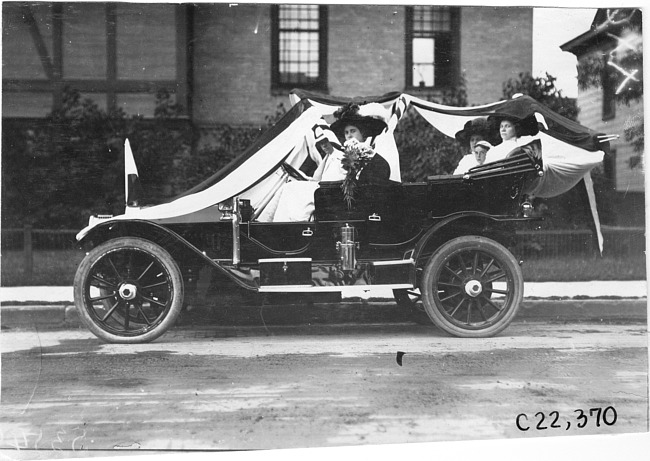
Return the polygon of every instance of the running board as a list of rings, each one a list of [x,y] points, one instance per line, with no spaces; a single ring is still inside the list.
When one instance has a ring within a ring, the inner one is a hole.
[[[310,293],[319,292],[342,292],[348,289],[353,288],[367,290],[371,290],[374,288],[397,289],[412,289],[415,287],[411,284],[405,283],[403,284],[387,284],[365,285],[352,285],[330,286],[289,285],[283,285],[261,286],[258,291],[270,293],[271,292],[281,293],[296,292]]]

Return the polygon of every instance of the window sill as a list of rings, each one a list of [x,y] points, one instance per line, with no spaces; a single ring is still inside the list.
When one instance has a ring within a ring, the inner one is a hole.
[[[608,121],[612,120],[616,118],[616,112],[611,112],[613,113],[603,114],[602,117],[602,121]]]
[[[271,90],[271,96],[285,96],[294,89],[299,89],[312,92],[317,92],[325,94],[329,94],[329,88],[325,85],[320,84],[314,85],[301,85],[296,84],[292,85],[272,85]]]
[[[412,95],[433,96],[438,96],[442,93],[450,89],[450,87],[436,86],[438,87],[430,87],[408,86],[405,88],[405,92]]]

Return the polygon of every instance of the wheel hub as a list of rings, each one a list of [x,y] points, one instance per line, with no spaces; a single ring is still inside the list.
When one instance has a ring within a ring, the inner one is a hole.
[[[137,290],[136,286],[130,283],[125,283],[120,286],[119,290],[119,294],[123,299],[127,300],[131,300],[135,298],[137,294]]]
[[[483,291],[481,282],[473,279],[466,282],[465,287],[465,291],[468,295],[472,297],[476,297],[480,295]]]

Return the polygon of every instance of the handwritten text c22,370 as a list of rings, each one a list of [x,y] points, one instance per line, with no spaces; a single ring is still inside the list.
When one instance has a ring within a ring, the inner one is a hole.
[[[521,413],[517,415],[515,422],[517,429],[523,432],[531,430],[535,430],[539,431],[551,429],[561,429],[568,430],[572,427],[583,429],[591,422],[595,427],[612,426],[617,422],[617,412],[613,406],[609,406],[605,408],[592,408],[588,410],[576,409],[569,418],[563,418],[558,411],[552,411],[547,414],[542,411],[535,413],[533,417],[529,417],[526,413]]]

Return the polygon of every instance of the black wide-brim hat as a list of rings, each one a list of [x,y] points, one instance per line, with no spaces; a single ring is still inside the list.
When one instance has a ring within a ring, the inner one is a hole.
[[[497,133],[499,130],[499,126],[502,120],[509,120],[517,126],[517,136],[534,136],[539,132],[539,128],[537,120],[534,115],[529,115],[522,119],[508,114],[502,114],[499,113],[488,116],[488,121],[496,127]]]
[[[492,133],[492,126],[486,118],[475,118],[465,123],[463,130],[457,132],[455,135],[457,141],[462,144],[468,144],[471,137],[476,134],[481,135],[485,140],[490,140]]]
[[[350,125],[358,128],[368,137],[374,137],[380,134],[387,128],[387,124],[388,112],[380,103],[371,103],[361,106],[354,104],[347,104],[335,112],[336,121],[331,124],[330,128],[339,139],[343,139],[345,127]]]

